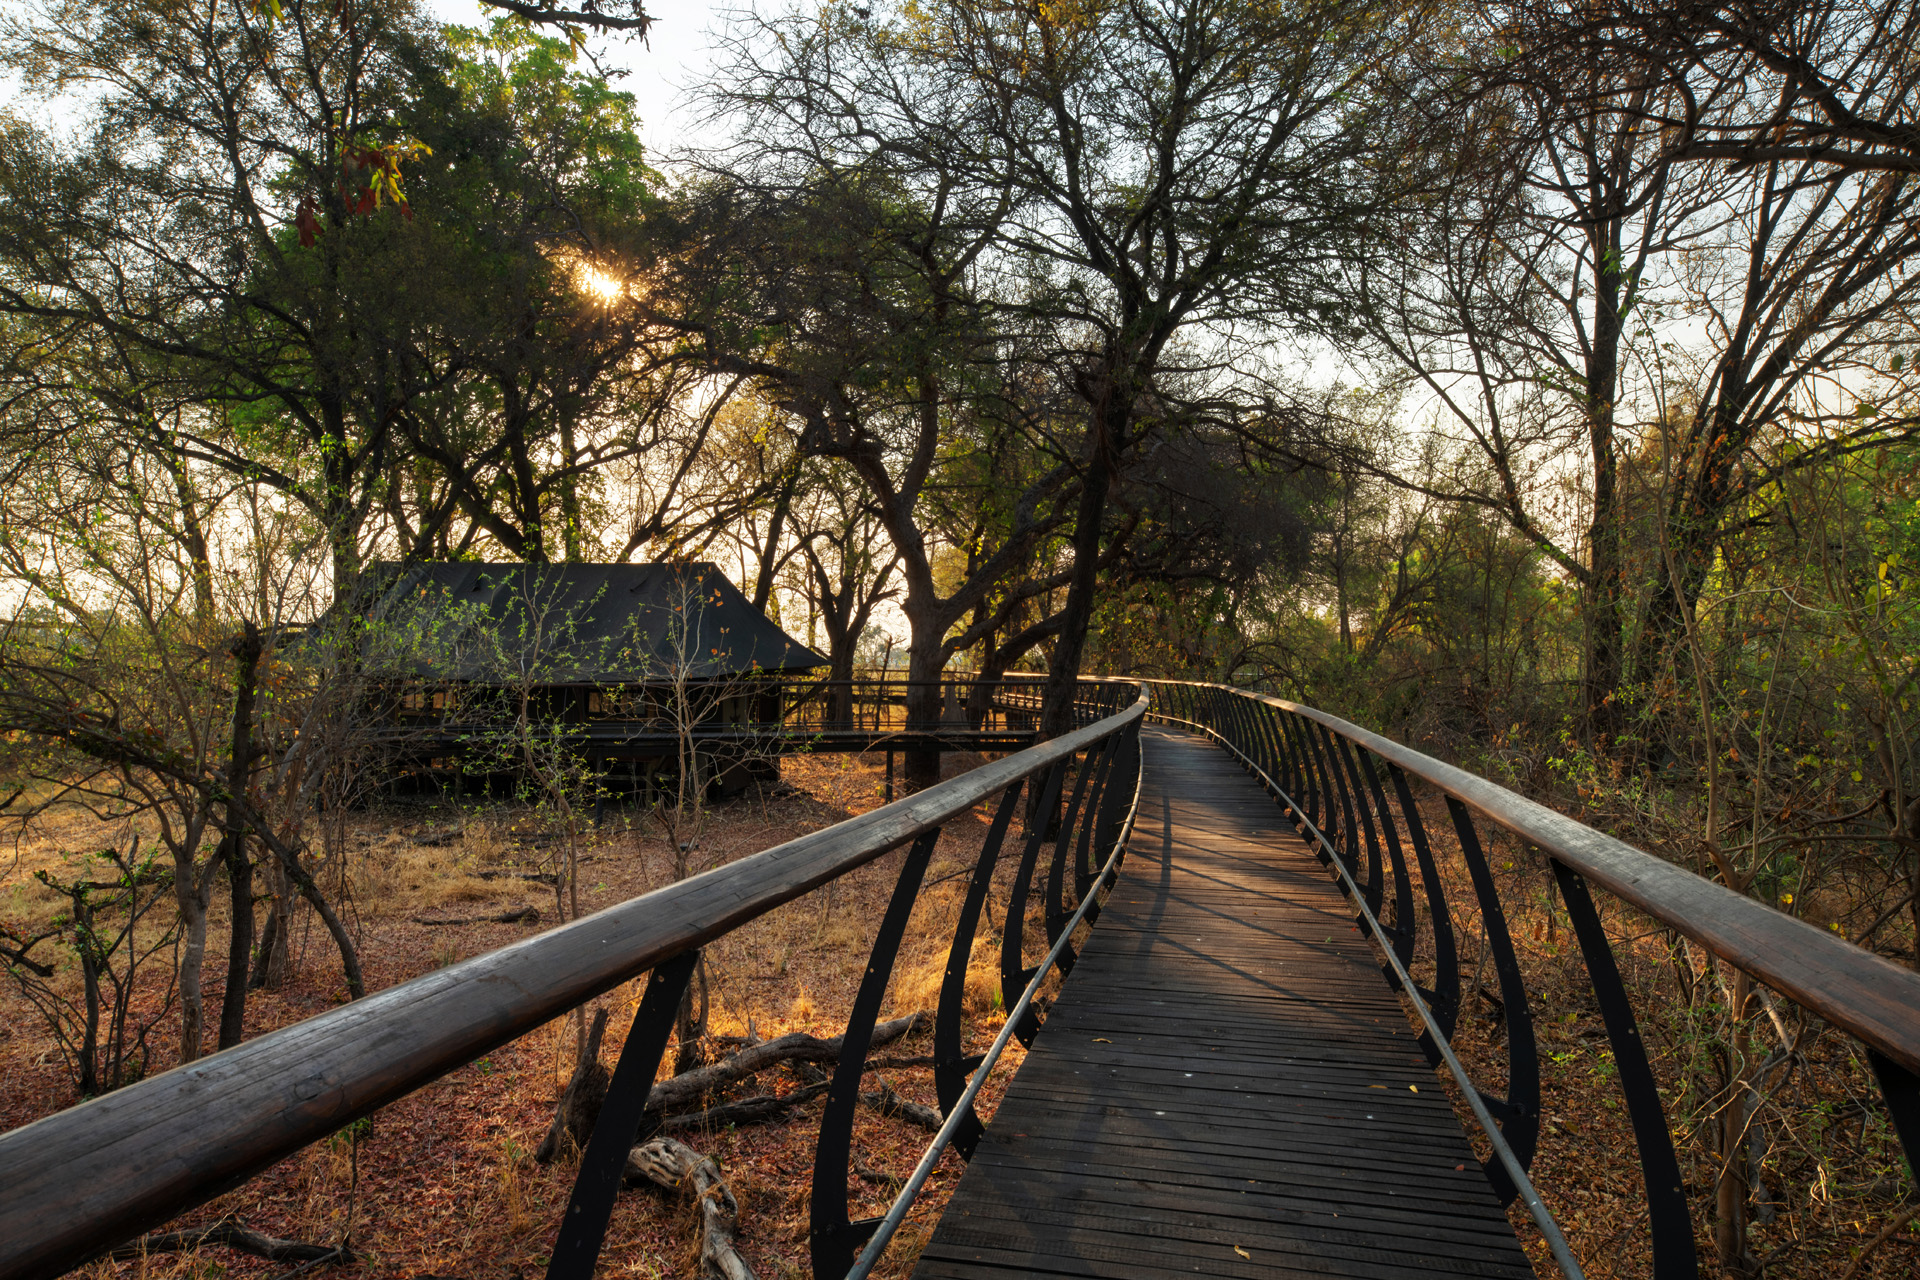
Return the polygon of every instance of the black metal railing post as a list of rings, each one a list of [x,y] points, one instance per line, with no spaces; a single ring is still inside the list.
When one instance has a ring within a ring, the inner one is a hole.
[[[1906,1068],[1869,1045],[1867,1053],[1869,1063],[1881,1087],[1895,1132],[1907,1158],[1910,1176],[1920,1181],[1920,1074]]]
[[[1388,764],[1403,822],[1415,853],[1423,890],[1427,899],[1434,954],[1434,987],[1420,991],[1430,1004],[1444,1037],[1451,1038],[1456,1029],[1460,1002],[1460,977],[1452,915],[1419,809],[1403,770],[1396,764]],[[1423,1030],[1420,1043],[1431,1064],[1438,1066],[1440,1059],[1438,1047]]]
[[[1405,855],[1394,818],[1386,800],[1372,753],[1364,748],[1356,748],[1375,812],[1379,815],[1382,835],[1391,863],[1394,892],[1393,929],[1396,953],[1403,966],[1411,966],[1417,941],[1417,920],[1414,912],[1412,890]]]
[[[1354,755],[1346,739],[1339,737],[1336,741],[1344,778],[1358,812],[1368,858],[1364,892],[1368,910],[1377,915],[1381,911],[1383,883],[1383,860],[1368,794],[1362,784]]]
[[[1508,1073],[1507,1092],[1503,1099],[1481,1093],[1490,1111],[1501,1121],[1503,1134],[1523,1168],[1529,1168],[1537,1145],[1540,1117],[1540,1075],[1529,999],[1489,864],[1467,808],[1453,796],[1447,796],[1447,804],[1471,878],[1482,918],[1484,945],[1489,948],[1501,991],[1500,1002],[1505,1023]],[[1497,1162],[1486,1162],[1488,1175],[1503,1203],[1511,1203],[1519,1190]]]
[[[849,1219],[847,1186],[854,1116],[859,1103],[859,1087],[873,1031],[906,927],[940,831],[936,829],[919,836],[909,848],[881,923],[843,1035],[839,1060],[828,1090],[816,1149],[810,1203],[810,1243],[815,1280],[840,1280],[875,1225],[869,1221],[854,1222]]]
[[[1074,838],[1098,763],[1095,752],[1089,751],[1082,759],[1076,773],[1075,785],[1066,811],[1059,821],[1044,889],[1044,917],[1046,937],[1050,946],[1060,938],[1066,920],[1074,909],[1066,900],[1066,873]],[[1063,972],[1070,972],[1073,963],[1071,947],[1063,955]]]
[[[583,1153],[546,1273],[549,1280],[591,1280],[622,1179],[628,1153],[637,1139],[649,1095],[699,953],[691,949],[659,965],[652,972],[624,1044],[594,1128]]]
[[[1324,794],[1321,785],[1317,757],[1314,751],[1308,721],[1294,713],[1286,712],[1285,718],[1301,774],[1301,789],[1294,797],[1297,802],[1303,802],[1304,821],[1317,826],[1322,824],[1325,818]]]
[[[1028,807],[1026,837],[1011,889],[1002,932],[1001,979],[1003,992],[1022,989],[1034,975],[1034,970],[1025,964],[1023,952],[1026,913],[1039,851],[1045,839],[1046,816],[1053,813],[1058,803],[1069,761],[1061,761],[1052,766],[1036,791],[1037,803]],[[1015,1030],[1023,1046],[1030,1046],[1039,1026],[1037,1018],[1029,1014]]]
[[[1114,735],[1102,744],[1092,790],[1087,801],[1088,819],[1080,823],[1073,863],[1072,893],[1075,905],[1087,894],[1098,867],[1103,861],[1098,854],[1097,839],[1101,815],[1105,812],[1107,796],[1114,762],[1120,747],[1122,735]]]
[[[968,1075],[979,1065],[979,1057],[966,1055],[961,1036],[961,1020],[966,997],[966,984],[977,927],[992,884],[992,877],[1024,784],[1018,781],[1003,792],[976,863],[958,919],[944,974],[935,1018],[935,1087],[943,1115],[950,1114],[966,1085]],[[954,1145],[968,1160],[984,1130],[977,1120],[969,1117],[954,1138]]]
[[[1601,1013],[1636,1142],[1646,1195],[1652,1243],[1653,1280],[1691,1280],[1699,1272],[1684,1183],[1652,1071],[1611,947],[1584,880],[1561,862],[1550,859]]]

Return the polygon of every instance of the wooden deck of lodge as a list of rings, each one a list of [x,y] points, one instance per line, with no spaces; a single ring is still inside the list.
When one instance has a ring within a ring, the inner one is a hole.
[[[1340,892],[1263,791],[1222,751],[1194,735],[1148,727],[1142,805],[1128,858],[1098,924],[916,1266],[916,1278],[946,1280],[1015,1274],[1090,1277],[1462,1276],[1529,1277],[1534,1273],[1473,1156],[1449,1102]]]

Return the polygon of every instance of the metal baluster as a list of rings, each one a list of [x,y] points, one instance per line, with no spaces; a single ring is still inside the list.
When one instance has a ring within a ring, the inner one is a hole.
[[[1338,737],[1325,725],[1317,725],[1328,772],[1332,776],[1334,790],[1338,793],[1344,829],[1344,838],[1340,844],[1341,851],[1350,872],[1357,883],[1362,877],[1362,858],[1354,806],[1354,798],[1339,760]]]
[[[1090,750],[1082,755],[1070,804],[1061,817],[1045,887],[1045,927],[1049,947],[1057,941],[1072,910],[1065,902],[1065,876],[1069,851],[1097,763],[1095,752]],[[1070,971],[1073,963],[1071,948],[1062,953],[1060,963],[1063,974]]]
[[[1254,764],[1269,777],[1275,776],[1271,761],[1268,757],[1266,739],[1263,729],[1263,718],[1260,713],[1263,708],[1256,695],[1249,693],[1241,693],[1238,698],[1246,741],[1245,751]]]
[[[1086,827],[1093,835],[1092,869],[1085,883],[1076,888],[1080,902],[1098,891],[1099,871],[1112,853],[1136,791],[1137,768],[1129,762],[1139,759],[1139,722],[1109,737],[1114,753],[1099,782],[1099,800],[1090,804],[1090,817]],[[1083,918],[1089,928],[1097,922],[1103,905],[1096,900],[1088,904]]]
[[[1022,949],[1026,910],[1039,849],[1044,838],[1045,815],[1051,813],[1063,787],[1067,763],[1061,760],[1049,768],[1046,779],[1038,790],[1038,803],[1029,807],[1025,845],[1016,873],[1008,903],[1003,931],[1001,962],[1002,993],[1022,991],[1033,976],[1033,968],[1024,965]],[[1023,1046],[1030,1046],[1040,1024],[1030,1009],[1015,1029]]]
[[[689,949],[654,968],[629,1031],[593,1131],[582,1154],[576,1178],[547,1269],[548,1280],[591,1280],[622,1179],[627,1156],[638,1137],[646,1103],[699,953]]]
[[[1308,785],[1305,770],[1299,758],[1293,730],[1295,718],[1292,712],[1274,708],[1273,717],[1277,735],[1283,747],[1286,774],[1283,785],[1292,806],[1285,811],[1287,817],[1297,825],[1304,816],[1305,801],[1304,796]]]
[[[1389,771],[1417,861],[1428,906],[1434,940],[1435,988],[1421,990],[1446,1038],[1450,1040],[1456,1027],[1460,1001],[1460,976],[1451,914],[1419,811],[1401,767],[1389,761]],[[1432,1065],[1439,1065],[1442,1055],[1427,1033],[1422,1031],[1419,1043]]]
[[[1288,784],[1283,751],[1277,729],[1276,709],[1264,701],[1257,701],[1254,708],[1262,733],[1269,776],[1284,788]]]
[[[1372,813],[1350,745],[1344,737],[1337,737],[1336,743],[1350,791],[1356,802],[1362,826],[1368,858],[1367,876],[1364,885],[1364,897],[1369,911],[1378,916],[1381,910],[1383,879],[1382,855],[1376,835]]]
[[[843,1277],[878,1220],[849,1221],[847,1185],[853,1125],[867,1052],[903,936],[940,830],[936,829],[917,837],[909,849],[878,932],[843,1036],[839,1061],[827,1094],[816,1151],[810,1202],[810,1239],[815,1280],[838,1280]]]
[[[1248,760],[1255,759],[1247,723],[1245,695],[1236,691],[1224,693],[1231,729],[1229,742]]]
[[[1116,736],[1121,739],[1100,814],[1094,859],[1096,866],[1102,866],[1112,852],[1136,788],[1140,755],[1140,727],[1138,721]],[[1089,912],[1089,920],[1096,917],[1099,909],[1097,905]]]
[[[1305,716],[1299,716],[1297,725],[1303,752],[1308,764],[1312,781],[1309,791],[1313,797],[1314,823],[1324,831],[1333,825],[1334,817],[1334,797],[1329,789],[1324,762],[1321,757],[1316,731],[1317,725]],[[1316,851],[1323,859],[1332,856],[1322,851]]]
[[[1261,712],[1263,705],[1253,692],[1243,692],[1238,695],[1238,700],[1246,743],[1244,750],[1254,766],[1270,778],[1275,776],[1272,763],[1268,756]]]
[[[1549,860],[1578,940],[1608,1035],[1623,1095],[1635,1135],[1646,1192],[1652,1243],[1654,1280],[1688,1280],[1698,1275],[1698,1263],[1684,1185],[1658,1090],[1615,959],[1584,879],[1560,862]]]
[[[1304,831],[1304,822],[1312,821],[1317,825],[1317,807],[1314,795],[1315,786],[1310,761],[1302,735],[1302,722],[1297,713],[1289,711],[1281,715],[1283,733],[1289,744],[1289,750],[1297,777],[1296,785],[1289,792],[1301,811],[1293,815],[1296,831]]]
[[[965,1055],[961,1032],[961,1018],[968,970],[977,927],[1007,830],[1025,784],[1017,781],[1002,793],[962,905],[946,967],[936,1014],[934,1035],[936,1091],[943,1115],[949,1115],[965,1089],[969,1075],[982,1059],[977,1055]],[[952,1142],[964,1159],[969,1159],[984,1129],[972,1116],[963,1121]]]
[[[1489,866],[1467,808],[1451,795],[1446,800],[1473,882],[1500,986],[1507,1036],[1508,1084],[1505,1100],[1481,1095],[1491,1113],[1502,1122],[1502,1132],[1522,1168],[1530,1169],[1538,1138],[1540,1102],[1539,1066],[1526,990]],[[1519,1192],[1498,1161],[1484,1163],[1487,1175],[1502,1203],[1510,1203]]]
[[[1375,767],[1373,753],[1364,747],[1356,750],[1375,811],[1379,814],[1382,833],[1391,865],[1394,888],[1393,948],[1403,967],[1411,964],[1417,936],[1412,893],[1403,847]],[[1390,966],[1386,966],[1389,982],[1397,986],[1398,979]]]
[[[1920,1076],[1871,1047],[1866,1046],[1869,1062],[1880,1084],[1896,1134],[1906,1155],[1911,1175],[1920,1180]]]
[[[1098,865],[1093,862],[1096,831],[1100,824],[1100,816],[1106,811],[1106,796],[1113,764],[1121,734],[1110,734],[1100,746],[1099,762],[1094,775],[1093,788],[1086,805],[1085,819],[1080,822],[1074,861],[1073,892],[1076,906],[1085,896],[1093,880]]]
[[[1335,853],[1346,866],[1350,875],[1357,872],[1357,861],[1353,855],[1353,817],[1350,804],[1337,778],[1332,762],[1331,738],[1318,722],[1308,719],[1303,726],[1326,797],[1323,815],[1319,825],[1335,846]],[[1346,827],[1345,838],[1340,838],[1333,828],[1342,815],[1335,807],[1337,803],[1343,809]]]

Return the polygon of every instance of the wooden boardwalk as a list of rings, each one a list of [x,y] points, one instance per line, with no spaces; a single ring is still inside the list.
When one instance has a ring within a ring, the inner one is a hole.
[[[1265,794],[1224,752],[1191,735],[1147,727],[1144,795],[1130,854],[1099,922],[914,1270],[927,1280],[1034,1275],[1089,1277],[1223,1276],[1530,1277],[1533,1273],[1344,898]]]

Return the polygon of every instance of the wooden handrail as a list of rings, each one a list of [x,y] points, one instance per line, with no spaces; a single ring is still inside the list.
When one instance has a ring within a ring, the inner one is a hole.
[[[982,766],[902,800],[475,958],[436,971],[0,1135],[0,1277],[18,1280],[52,1277],[247,1180],[289,1154],[652,968],[868,862],[1117,731],[1146,713],[1144,689],[1131,707],[1076,731]]]
[[[1227,685],[1147,679],[1148,685],[1213,689],[1255,699],[1316,721],[1452,796],[1488,820],[1561,861],[1598,886],[1912,1071],[1920,1072],[1920,973],[1874,954],[1842,938],[1599,831],[1486,780],[1313,707]]]

